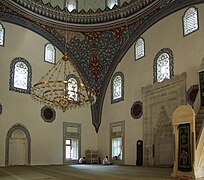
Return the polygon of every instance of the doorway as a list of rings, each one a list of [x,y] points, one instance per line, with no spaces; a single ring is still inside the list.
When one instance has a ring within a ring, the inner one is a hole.
[[[25,134],[22,130],[18,130],[14,131],[10,139],[9,140],[9,165],[27,165],[28,159],[27,161],[28,155],[28,141]]]
[[[142,140],[138,140],[136,144],[136,151],[137,149],[136,156],[137,154],[136,158],[137,156],[136,165],[139,166],[143,166],[143,141]]]
[[[5,160],[5,164],[6,166],[11,165],[30,165],[31,161],[31,140],[29,132],[25,126],[19,123],[17,123],[10,128],[7,133],[6,141]]]

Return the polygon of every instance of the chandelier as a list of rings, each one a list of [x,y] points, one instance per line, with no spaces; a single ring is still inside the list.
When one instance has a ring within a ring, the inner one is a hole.
[[[52,106],[52,107],[61,109],[64,113],[67,110],[69,110],[83,106],[87,104],[91,104],[95,103],[95,92],[91,87],[86,84],[79,82],[83,80],[82,76],[80,74],[77,70],[71,63],[68,59],[68,55],[66,51],[65,50],[63,57],[60,59],[58,61],[36,84],[34,84],[31,90],[31,95],[33,99],[48,106]],[[69,77],[74,77],[73,76],[77,78],[71,78]]]

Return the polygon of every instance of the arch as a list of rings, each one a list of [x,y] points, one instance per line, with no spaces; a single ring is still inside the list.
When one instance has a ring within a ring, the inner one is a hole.
[[[107,89],[112,76],[118,64],[129,49],[142,34],[152,26],[162,19],[171,14],[178,11],[185,7],[201,3],[204,1],[200,0],[196,0],[194,1],[181,1],[180,4],[179,4],[172,2],[171,6],[167,6],[167,7],[162,9],[150,17],[144,20],[146,21],[140,25],[137,29],[134,29],[134,32],[128,40],[121,46],[116,55],[114,60],[111,65],[108,71],[99,95],[97,99],[95,104],[91,106],[92,110],[93,124],[95,127],[97,133],[101,122],[101,118],[104,100]]]
[[[30,94],[31,90],[32,73],[32,69],[30,63],[28,61],[21,57],[17,57],[12,60],[10,66],[10,76],[9,89],[12,91],[23,93],[27,93]],[[26,73],[25,77],[26,79],[24,83],[26,83],[25,87],[20,84],[21,85],[16,86],[15,83],[15,78],[18,78],[14,75],[18,73],[15,73],[17,68],[24,69],[24,73]]]
[[[19,123],[15,124],[8,130],[6,137],[5,152],[5,166],[8,166],[9,164],[9,140],[14,132],[17,130],[19,130],[23,131],[28,141],[28,162],[27,162],[29,166],[31,163],[31,139],[30,134],[26,127],[23,125]]]
[[[48,40],[48,41],[62,52],[64,52],[65,46],[65,41],[66,41],[64,37],[52,28],[53,29],[49,29],[43,28],[45,26],[41,26],[34,22],[17,15],[4,12],[0,12],[0,20],[19,25],[20,26],[30,30],[34,32]],[[68,47],[67,45],[66,50],[70,57],[69,60],[86,81],[90,84],[90,82],[82,68],[78,63],[69,46]]]

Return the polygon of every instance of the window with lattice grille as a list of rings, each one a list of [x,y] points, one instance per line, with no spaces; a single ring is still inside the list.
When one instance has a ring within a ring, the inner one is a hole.
[[[194,7],[190,7],[185,13],[183,17],[183,22],[184,32],[184,36],[189,34],[197,30],[198,28],[198,12],[196,8]]]
[[[13,59],[10,66],[10,90],[22,93],[30,93],[31,89],[32,70],[31,66],[28,61],[23,58],[19,57]]]
[[[0,22],[0,46],[2,46],[3,48],[4,44],[5,30],[2,24]]]
[[[144,42],[143,38],[139,38],[136,43],[135,46],[135,56],[136,60],[140,59],[140,58],[144,57],[145,53],[145,49]]]
[[[158,82],[162,82],[165,78],[169,79],[170,77],[170,68],[169,59],[169,55],[166,53],[164,53],[160,55],[157,61],[157,80]]]
[[[157,54],[154,60],[153,72],[154,76],[154,82],[161,82],[165,79],[170,79],[174,74],[173,68],[174,68],[173,58],[173,54],[171,50],[167,48],[163,48],[165,49],[160,50]]]
[[[55,64],[56,59],[55,54],[56,56],[56,51],[54,46],[51,44],[49,43],[45,45],[45,60],[44,58],[45,61],[50,63]]]
[[[121,101],[124,99],[124,76],[122,72],[116,72],[113,77],[112,79],[111,90],[111,103],[113,103]]]
[[[21,62],[17,62],[15,65],[14,76],[14,87],[17,88],[23,89],[27,89],[28,73],[28,69],[25,63]]]

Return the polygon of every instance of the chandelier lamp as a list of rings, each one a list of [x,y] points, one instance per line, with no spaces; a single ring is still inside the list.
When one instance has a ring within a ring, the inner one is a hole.
[[[64,112],[67,110],[72,110],[70,109],[81,107],[90,104],[94,104],[96,99],[96,95],[94,90],[87,84],[81,83],[83,79],[79,72],[77,70],[71,63],[68,58],[68,53],[65,51],[62,58],[58,60],[58,62],[35,84],[34,84],[31,90],[31,94],[32,98],[38,102],[45,104],[45,105],[60,109]]]

